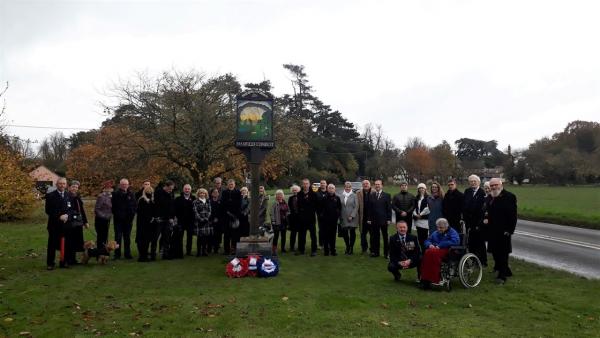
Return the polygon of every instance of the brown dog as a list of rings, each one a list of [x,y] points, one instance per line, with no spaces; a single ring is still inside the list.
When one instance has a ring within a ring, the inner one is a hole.
[[[98,263],[103,265],[108,262],[110,253],[120,246],[114,241],[109,241],[105,246],[104,250],[97,248],[94,241],[89,240],[89,241],[84,242],[84,251],[82,261],[83,264],[87,264],[90,258],[95,257]]]

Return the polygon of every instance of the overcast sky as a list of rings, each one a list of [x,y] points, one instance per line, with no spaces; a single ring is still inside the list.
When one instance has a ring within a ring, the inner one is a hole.
[[[133,76],[136,71],[158,72],[171,69],[186,70],[192,68],[211,74],[233,73],[244,83],[271,79],[275,94],[291,93],[290,80],[281,65],[287,62],[304,65],[318,96],[360,127],[368,123],[381,124],[388,136],[401,147],[409,137],[419,136],[431,145],[464,137],[498,140],[501,147],[523,148],[536,139],[561,130],[573,119],[600,121],[600,1],[348,1],[63,1],[0,0],[0,82],[9,81],[10,87],[6,94],[7,120],[8,124],[97,128],[104,118],[99,102],[106,101],[105,91],[114,83]],[[8,132],[26,138],[41,139],[53,131],[10,127]]]

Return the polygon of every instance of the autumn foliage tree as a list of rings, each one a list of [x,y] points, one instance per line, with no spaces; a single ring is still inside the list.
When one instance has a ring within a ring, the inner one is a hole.
[[[4,221],[25,218],[35,204],[34,187],[33,181],[20,165],[21,160],[19,155],[11,151],[5,146],[0,146],[0,221]]]
[[[149,180],[157,182],[174,168],[171,163],[161,158],[149,156],[143,150],[142,145],[148,141],[145,136],[122,125],[109,125],[100,129],[92,143],[81,144],[70,152],[66,161],[67,165],[67,177],[81,180],[82,184],[80,191],[85,195],[95,195],[100,191],[103,182],[109,179],[117,181],[121,178],[126,177],[134,187],[141,185],[143,180]]]

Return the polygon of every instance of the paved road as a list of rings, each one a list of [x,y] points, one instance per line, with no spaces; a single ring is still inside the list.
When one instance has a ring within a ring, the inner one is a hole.
[[[584,277],[600,279],[600,231],[531,221],[519,220],[512,240],[513,248],[513,256],[530,262],[571,272]]]

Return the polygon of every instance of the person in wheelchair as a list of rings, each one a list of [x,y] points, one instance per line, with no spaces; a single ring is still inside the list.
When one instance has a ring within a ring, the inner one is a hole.
[[[449,227],[449,222],[444,218],[439,218],[436,222],[436,231],[433,232],[425,242],[425,247],[426,249],[422,260],[420,277],[422,286],[425,288],[429,288],[432,284],[439,285],[440,279],[441,266],[443,259],[447,257],[450,247],[460,245],[460,237],[457,231]]]
[[[408,226],[406,221],[401,220],[396,223],[397,234],[390,236],[389,242],[390,248],[390,257],[388,267],[388,271],[392,273],[396,281],[400,280],[401,276],[401,270],[417,267],[417,275],[420,276],[420,267],[421,251],[417,237],[408,233]]]

